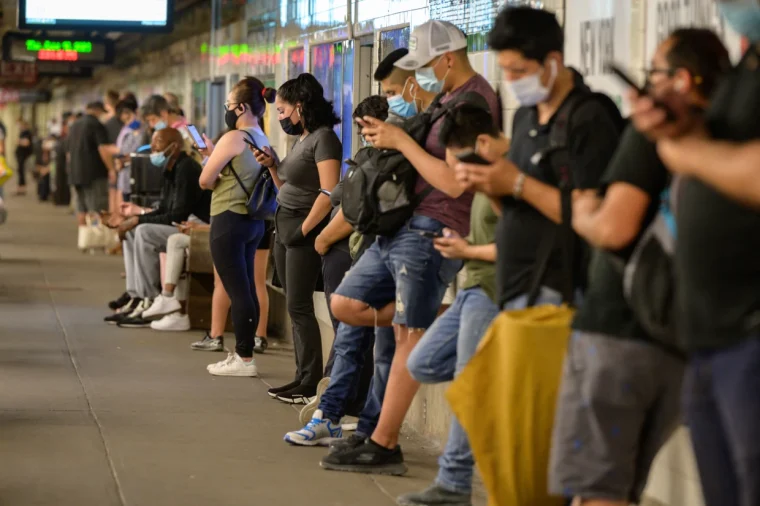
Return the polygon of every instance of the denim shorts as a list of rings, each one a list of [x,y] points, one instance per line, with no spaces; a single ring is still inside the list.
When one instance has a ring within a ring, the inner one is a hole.
[[[447,287],[451,283],[462,266],[462,261],[443,258],[435,249],[430,235],[440,233],[444,227],[440,221],[424,216],[413,216],[393,237],[378,237],[347,274],[335,293],[348,298],[364,302],[377,310],[395,300],[395,312],[393,323],[416,329],[427,329],[436,318]]]

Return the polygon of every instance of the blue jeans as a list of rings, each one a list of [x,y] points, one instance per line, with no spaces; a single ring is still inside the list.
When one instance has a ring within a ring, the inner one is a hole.
[[[425,333],[410,355],[407,364],[408,369],[413,378],[421,383],[438,383],[452,380],[472,358],[482,337],[500,310],[481,288],[475,287],[458,292],[453,304]],[[453,416],[448,440],[443,454],[439,459],[439,472],[435,482],[446,489],[464,493],[471,493],[474,461],[466,434],[457,419]]]
[[[361,301],[376,309],[380,309],[390,302],[397,301],[393,323],[415,329],[427,329],[436,318],[446,289],[461,268],[462,262],[458,260],[444,259],[433,245],[433,240],[427,235],[441,232],[445,225],[436,220],[425,216],[414,216],[392,237],[378,237],[346,275],[335,293],[348,298]]]
[[[756,506],[760,504],[760,432],[758,422],[760,418],[760,337],[756,337],[729,348],[696,353],[691,357],[684,382],[683,403],[697,462],[706,506]]]
[[[367,354],[375,342],[375,333],[389,333],[393,336],[393,329],[389,327],[380,327],[376,329],[369,327],[357,327],[340,322],[333,346],[333,362],[330,374],[330,384],[321,399],[319,407],[324,417],[337,422],[345,415],[348,405],[355,400],[358,394],[362,372]]]
[[[375,337],[374,362],[374,373],[365,405],[360,415],[356,434],[366,437],[371,436],[377,426],[390,373],[391,366],[396,347],[395,335],[392,327],[378,327]]]

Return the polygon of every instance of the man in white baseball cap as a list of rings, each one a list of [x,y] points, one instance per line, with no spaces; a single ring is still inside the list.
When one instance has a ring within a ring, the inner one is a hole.
[[[467,57],[467,40],[465,35],[457,26],[445,21],[431,20],[415,28],[410,37],[408,54],[396,62],[395,66],[405,70],[413,70],[420,85],[425,90],[436,93],[450,91],[456,87],[457,76],[471,76],[474,72]]]

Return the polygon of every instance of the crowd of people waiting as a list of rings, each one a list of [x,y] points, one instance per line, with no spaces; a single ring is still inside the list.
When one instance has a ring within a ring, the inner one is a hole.
[[[760,443],[753,428],[760,412],[760,361],[758,273],[758,191],[760,86],[760,6],[749,4],[722,4],[728,21],[751,41],[743,60],[734,68],[720,39],[708,29],[680,28],[659,44],[648,69],[645,91],[631,91],[631,120],[625,122],[609,97],[591,91],[577,71],[565,65],[563,32],[552,12],[526,7],[507,7],[497,16],[487,44],[496,53],[510,94],[520,103],[508,135],[502,132],[502,104],[492,86],[469,65],[466,34],[450,23],[432,20],[413,29],[410,46],[387,55],[374,73],[384,95],[366,98],[353,113],[366,148],[399,152],[418,173],[414,214],[392,234],[373,236],[355,231],[342,208],[343,192],[341,142],[333,128],[339,121],[319,82],[309,73],[288,81],[275,90],[248,76],[231,90],[224,105],[227,132],[201,149],[189,136],[176,97],[153,96],[139,109],[134,95],[109,93],[104,104],[89,104],[82,118],[63,118],[70,180],[76,191],[80,225],[87,213],[97,213],[121,238],[127,289],[108,306],[114,311],[105,321],[127,328],[188,330],[181,279],[191,230],[207,230],[216,277],[211,331],[192,349],[222,352],[227,311],[231,309],[236,345],[225,360],[207,366],[211,375],[257,377],[254,353],[266,349],[266,263],[271,248],[293,328],[296,368],[293,382],[269,389],[269,395],[283,402],[303,405],[302,428],[285,434],[286,443],[330,446],[320,465],[329,470],[399,475],[407,471],[399,441],[402,422],[421,384],[451,381],[467,367],[492,322],[501,312],[541,305],[576,307],[556,407],[548,475],[548,491],[579,505],[622,505],[640,501],[654,457],[683,419],[689,427],[707,505],[752,506],[760,505]],[[675,293],[672,311],[680,346],[666,346],[653,335],[625,296],[624,268],[645,232],[663,210],[664,198],[673,204],[678,241],[673,257]],[[475,461],[465,429],[454,417],[436,480],[429,488],[397,498],[400,505],[471,505]],[[148,207],[130,203],[128,155],[148,143],[151,163],[165,175],[160,201]],[[249,217],[250,190],[261,177],[270,177],[278,189],[278,207],[272,222]],[[322,283],[336,337],[325,369],[313,295]],[[262,118],[272,102],[283,131],[295,140],[286,157],[278,157],[264,133]],[[453,302],[442,312],[445,291],[464,267],[464,277]],[[344,439],[341,421],[347,414],[360,418],[355,433]],[[422,143],[408,132],[414,119],[429,122]],[[518,450],[530,454],[535,442],[525,441]],[[558,147],[567,163],[555,166]],[[159,253],[167,253],[163,280]]]

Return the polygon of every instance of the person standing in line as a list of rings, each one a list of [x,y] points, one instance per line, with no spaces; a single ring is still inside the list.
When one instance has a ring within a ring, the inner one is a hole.
[[[229,354],[227,359],[208,366],[208,370],[212,375],[253,377],[258,375],[253,355],[260,310],[255,289],[254,262],[255,252],[264,234],[265,226],[263,220],[254,220],[248,214],[247,199],[263,169],[245,142],[251,141],[261,148],[268,147],[269,142],[260,126],[260,118],[266,113],[266,104],[274,102],[275,90],[265,87],[261,81],[254,77],[246,77],[236,84],[229,94],[225,103],[225,122],[230,131],[223,135],[216,146],[204,135],[207,148],[202,151],[208,158],[199,181],[202,188],[212,189],[210,245],[213,262],[231,302],[232,318],[236,339],[235,352]]]
[[[323,375],[321,335],[314,311],[313,296],[322,266],[322,259],[315,249],[315,240],[328,223],[332,206],[329,197],[321,193],[320,188],[331,192],[339,181],[343,145],[332,128],[341,121],[335,114],[332,103],[325,98],[322,86],[313,75],[306,73],[284,83],[278,91],[276,105],[281,126],[286,134],[298,137],[288,156],[278,164],[271,151],[261,152],[257,158],[262,165],[268,167],[279,190],[278,201],[279,205],[275,219],[275,239],[274,254],[277,273],[286,293],[288,312],[291,318],[296,349],[296,374],[293,382],[269,390],[269,395],[287,403],[306,404],[316,395],[317,387]]]
[[[32,129],[23,117],[18,120],[19,133],[19,137],[15,153],[17,165],[17,188],[16,195],[25,195],[26,191],[26,176],[25,165],[28,159],[33,153],[33,145],[32,147],[33,136]]]
[[[104,105],[106,113],[101,119],[106,129],[108,140],[108,144],[102,148],[111,157],[117,156],[119,152],[117,141],[122,130],[123,124],[117,111],[117,106],[119,102],[119,93],[114,90],[108,90],[104,96]],[[117,173],[114,166],[110,168],[108,177],[109,181],[109,210],[112,214],[117,212],[120,204],[119,193],[117,186]]]

